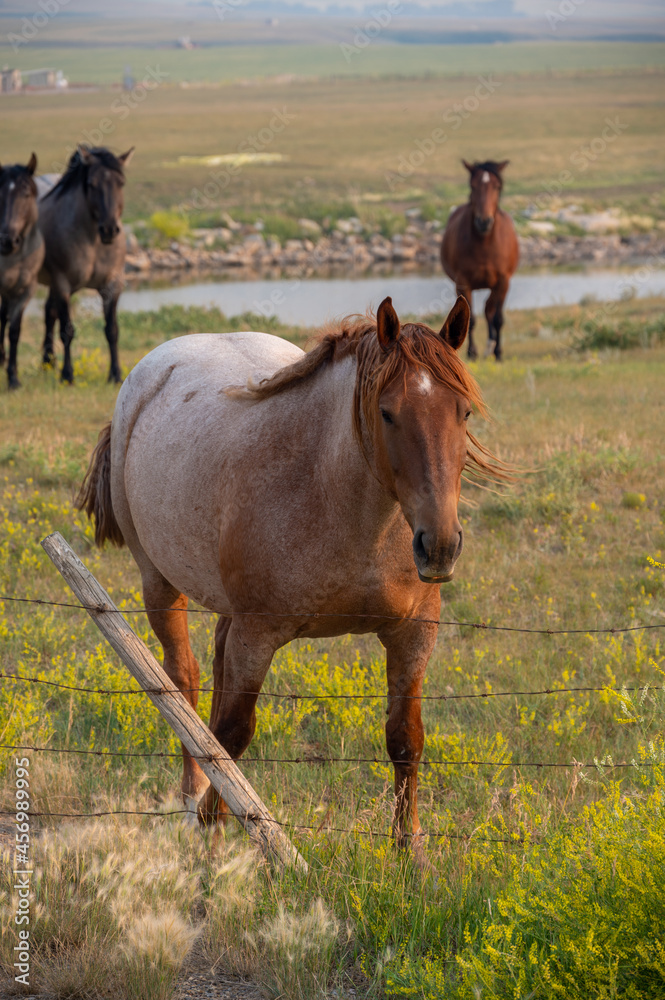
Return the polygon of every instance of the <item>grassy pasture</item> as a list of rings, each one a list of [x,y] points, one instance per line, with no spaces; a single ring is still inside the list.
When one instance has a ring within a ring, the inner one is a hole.
[[[218,33],[214,24],[206,27],[206,47],[184,50],[154,37],[154,28],[134,34],[133,25],[127,25],[133,36],[125,42],[105,42],[105,27],[95,41],[91,40],[91,25],[82,25],[80,42],[69,26],[58,44],[56,35],[49,46],[23,45],[15,52],[5,39],[10,25],[0,38],[0,61],[25,71],[48,64],[62,70],[71,83],[106,85],[120,82],[127,64],[139,80],[147,68],[158,63],[174,83],[225,83],[291,74],[302,77],[412,77],[470,75],[486,73],[547,75],[605,70],[661,68],[665,59],[665,45],[661,42],[646,43],[606,42],[568,42],[564,45],[538,41],[513,42],[504,45],[382,44],[382,40],[357,49],[347,58],[339,43],[354,44],[354,26],[337,27],[333,33],[340,38],[336,44],[294,44],[290,42],[247,44],[238,41],[240,26],[226,26]]]
[[[138,151],[128,171],[125,217],[131,222],[148,217],[157,209],[177,209],[184,204],[191,224],[217,224],[226,209],[242,220],[312,217],[318,221],[356,214],[367,223],[389,222],[392,213],[419,205],[426,218],[446,219],[450,206],[466,198],[467,180],[459,159],[510,158],[502,202],[514,214],[541,196],[546,208],[573,203],[590,209],[618,207],[638,219],[629,225],[638,228],[665,222],[665,204],[658,164],[663,162],[665,126],[662,100],[663,66],[564,74],[519,73],[519,63],[494,65],[489,57],[485,63],[464,62],[448,75],[366,76],[359,91],[356,78],[297,80],[280,84],[257,80],[253,84],[183,89],[164,82],[131,109],[120,105],[121,92],[110,90],[1,99],[2,137],[1,162],[26,161],[32,149],[37,152],[41,171],[59,170],[77,141],[100,139],[119,152],[135,144]],[[192,197],[193,188],[203,190],[220,169],[179,161],[179,157],[233,154],[248,140],[260,134],[259,150],[284,157],[270,165],[247,164],[221,180],[204,201]],[[494,92],[477,102],[477,110],[457,115],[455,106],[472,99],[481,73],[492,77]],[[607,119],[619,122],[620,133],[590,157],[580,151],[601,138]],[[271,135],[269,129],[276,109],[287,113],[286,125]],[[547,195],[565,169],[571,174],[554,200]],[[415,155],[414,166],[402,177],[398,170]],[[445,133],[446,139],[430,140],[435,129]],[[166,67],[160,56],[145,65]],[[273,51],[267,46],[261,50],[267,60]]]
[[[308,878],[268,872],[233,830],[217,844],[172,820],[113,819],[77,824],[44,819],[36,853],[33,976],[58,995],[170,997],[177,972],[193,943],[196,960],[257,978],[269,996],[323,997],[326,984],[367,997],[465,998],[624,996],[644,1000],[665,995],[663,877],[665,859],[662,637],[659,631],[551,636],[445,627],[429,666],[426,693],[451,695],[599,686],[601,691],[424,702],[427,759],[450,761],[421,771],[421,816],[432,837],[428,849],[437,878],[420,874],[382,838],[362,832],[389,830],[392,774],[384,763],[304,765],[246,762],[247,774],[281,820],[317,828],[292,834],[312,866]],[[506,362],[474,365],[494,419],[475,431],[503,457],[531,471],[505,497],[466,488],[466,546],[454,582],[444,588],[443,618],[531,628],[576,629],[663,623],[665,571],[650,563],[665,553],[663,301],[620,303],[610,327],[597,321],[598,305],[514,313],[507,320]],[[37,543],[48,531],[60,529],[121,606],[141,606],[139,575],[126,550],[97,552],[89,525],[72,511],[71,500],[98,431],[112,411],[116,390],[105,383],[107,359],[99,322],[79,317],[75,347],[77,384],[70,390],[38,366],[39,322],[30,320],[21,347],[22,391],[0,391],[0,593],[65,600],[70,597]],[[142,696],[103,697],[3,682],[0,692],[0,741],[94,750],[177,751],[177,743]],[[32,808],[44,812],[178,808],[179,765],[166,759],[30,755]],[[77,612],[0,603],[2,669],[88,687],[127,688],[126,673],[94,627]],[[383,756],[384,701],[277,701],[261,699],[251,757]],[[299,643],[277,653],[267,688],[320,694],[368,694],[384,692],[382,650],[371,636]],[[172,310],[121,319],[121,357],[126,370],[162,338],[187,332],[255,326],[250,317],[227,321],[218,312]],[[214,624],[212,616],[191,616],[192,643],[209,686]],[[2,962],[12,965],[7,878],[1,885]],[[616,762],[642,760],[648,766],[617,771],[573,764],[609,756]],[[5,751],[2,809],[11,807],[12,764]],[[653,685],[645,697],[611,691],[623,685]],[[141,615],[131,620],[159,656],[159,649]],[[310,332],[273,325],[269,328],[302,343]],[[556,762],[563,768],[532,768],[523,762]],[[210,694],[199,705],[207,719]],[[469,834],[469,843],[444,834]]]

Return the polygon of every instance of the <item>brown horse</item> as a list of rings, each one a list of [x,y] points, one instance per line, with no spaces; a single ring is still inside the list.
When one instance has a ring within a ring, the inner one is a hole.
[[[386,649],[388,689],[387,747],[395,769],[395,835],[401,845],[420,832],[416,801],[418,763],[424,743],[420,698],[425,670],[437,636],[441,583],[450,580],[463,545],[457,511],[462,473],[467,466],[489,475],[496,463],[466,429],[473,406],[484,412],[479,388],[456,355],[467,334],[470,308],[460,297],[438,334],[421,324],[401,325],[388,297],[373,320],[359,317],[326,334],[309,354],[281,338],[255,332],[187,336],[161,344],[137,364],[120,390],[112,423],[102,431],[76,504],[96,519],[96,542],[127,543],[140,568],[149,620],[164,649],[164,669],[195,707],[200,671],[189,644],[186,609],[189,596],[220,615],[216,629],[211,730],[234,759],[240,758],[252,739],[256,722],[255,705],[275,651],[294,638],[376,632]],[[226,812],[199,766],[184,750],[183,798],[189,809],[207,823]]]
[[[123,208],[124,169],[132,155],[133,149],[118,157],[105,148],[88,148],[81,145],[70,159],[67,169],[58,182],[40,199],[39,224],[45,241],[46,253],[39,280],[50,287],[45,309],[45,336],[43,348],[43,362],[51,365],[54,359],[53,336],[56,320],[60,326],[60,335],[64,349],[64,361],[61,376],[63,381],[72,382],[71,341],[75,335],[70,316],[70,296],[83,287],[97,289],[102,297],[106,337],[110,353],[109,381],[122,382],[117,351],[118,332],[117,303],[124,284],[124,266],[126,247],[121,220]]]
[[[488,326],[488,353],[493,349],[497,361],[502,357],[501,334],[503,323],[503,305],[508,291],[510,279],[519,264],[519,248],[512,218],[498,207],[502,186],[502,173],[509,161],[497,163],[493,161],[470,164],[462,160],[470,175],[470,198],[468,203],[457,208],[450,216],[442,239],[441,258],[444,271],[455,283],[457,294],[465,297],[472,307],[472,290],[490,288],[490,293],[485,306],[485,314]],[[477,352],[473,337],[474,319],[472,308],[467,352],[469,358],[477,358]]]
[[[5,363],[5,329],[9,322],[9,356],[7,366],[8,385],[11,390],[20,387],[17,372],[17,353],[23,312],[37,285],[37,276],[44,258],[44,244],[38,225],[37,188],[33,177],[37,164],[37,158],[33,152],[27,166],[16,165],[0,168],[0,365]]]

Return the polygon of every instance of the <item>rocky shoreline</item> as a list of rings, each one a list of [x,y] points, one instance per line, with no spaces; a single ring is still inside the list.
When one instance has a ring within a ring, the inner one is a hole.
[[[135,236],[129,232],[127,240],[126,274],[135,278],[184,272],[240,272],[244,278],[249,271],[253,277],[282,272],[304,276],[333,271],[354,272],[380,271],[398,266],[401,270],[437,269],[441,239],[440,229],[409,227],[405,233],[389,238],[376,234],[367,237],[359,233],[338,229],[329,235],[311,238],[279,240],[265,236],[251,227],[241,227],[236,233],[226,229],[213,230],[191,243],[173,242],[166,248],[141,248]],[[638,265],[646,261],[653,266],[665,266],[665,234],[658,232],[621,236],[617,234],[549,237],[534,235],[520,237],[521,267],[596,265]],[[206,241],[221,245],[206,246]]]

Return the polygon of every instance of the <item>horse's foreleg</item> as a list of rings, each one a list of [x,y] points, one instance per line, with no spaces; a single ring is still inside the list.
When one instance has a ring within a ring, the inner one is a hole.
[[[215,678],[211,727],[213,734],[234,760],[239,759],[250,744],[256,725],[256,702],[275,650],[281,643],[251,622],[250,618],[235,619],[219,618],[215,637],[216,652],[214,670]],[[198,814],[202,824],[207,825],[219,818],[225,822],[229,814],[228,807],[211,785],[199,803]]]
[[[8,314],[8,306],[6,297],[3,296],[0,301],[0,365],[4,365],[5,361],[5,349],[4,345],[5,335],[5,329],[7,324]]]
[[[72,384],[74,379],[73,368],[71,358],[71,343],[74,337],[74,327],[70,317],[69,298],[64,296],[58,300],[58,314],[60,329],[60,337],[63,344],[64,352],[64,360],[61,375],[61,380]]]
[[[199,678],[199,666],[190,647],[187,622],[187,598],[165,580],[155,569],[151,574],[143,574],[144,601],[148,611],[149,621],[163,648],[164,654],[164,670],[192,707],[196,708],[198,700]],[[195,812],[198,801],[208,784],[208,780],[196,760],[192,758],[188,750],[182,746],[183,760],[182,792],[184,804],[191,813]]]
[[[474,339],[474,334],[475,318],[473,312],[473,307],[472,292],[470,287],[458,284],[456,287],[456,295],[461,295],[465,298],[469,306],[470,314],[469,328],[467,338],[467,356],[471,359],[477,358],[478,354]]]
[[[30,296],[30,292],[26,292],[17,300],[11,303],[9,310],[9,355],[7,367],[8,385],[10,389],[20,388],[20,384],[17,373],[17,355],[20,336],[23,313]]]
[[[488,353],[491,353],[493,342],[494,346],[493,350],[496,360],[502,360],[501,330],[503,325],[503,305],[508,291],[509,281],[507,277],[502,277],[492,289],[485,305],[485,312],[488,328]]]
[[[395,806],[393,829],[396,842],[400,847],[411,846],[419,851],[421,830],[417,808],[418,766],[424,746],[424,732],[421,716],[421,695],[425,670],[436,640],[437,625],[422,622],[404,621],[396,627],[378,635],[386,648],[388,691],[386,734],[387,749],[395,769]],[[438,617],[438,605],[429,617]]]
[[[54,362],[54,334],[55,326],[58,316],[58,310],[57,299],[52,290],[50,290],[45,305],[45,333],[43,345],[43,364],[51,366]]]
[[[110,358],[110,367],[108,381],[118,384],[122,382],[122,378],[119,364],[117,347],[118,339],[117,305],[120,292],[114,287],[109,287],[102,290],[101,294],[103,303],[105,326],[105,335],[109,346]]]

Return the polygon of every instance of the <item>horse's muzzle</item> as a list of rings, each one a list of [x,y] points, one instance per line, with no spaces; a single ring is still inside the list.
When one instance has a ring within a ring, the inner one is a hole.
[[[8,234],[0,234],[0,255],[4,256],[8,256],[20,247],[21,243],[21,237],[17,236],[13,237]]]
[[[120,227],[114,223],[102,226],[100,225],[98,229],[102,243],[107,245],[111,244],[120,232]]]
[[[476,215],[474,218],[474,225],[477,231],[481,235],[485,235],[491,231],[494,221],[494,216],[481,217]]]
[[[463,545],[463,532],[460,526],[456,532],[446,543],[429,536],[424,530],[419,529],[414,533],[413,542],[413,551],[414,559],[420,580],[426,583],[438,583],[449,582],[453,577],[455,565],[462,551]]]

